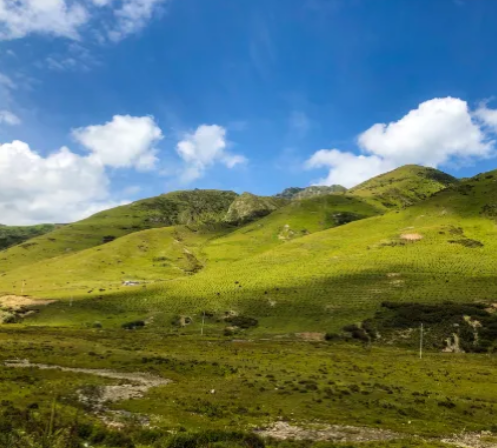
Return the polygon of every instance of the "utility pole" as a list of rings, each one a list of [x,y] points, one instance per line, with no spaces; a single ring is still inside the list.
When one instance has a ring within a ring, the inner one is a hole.
[[[205,315],[205,310],[204,309],[202,319],[201,332],[201,336],[203,336],[204,332]]]
[[[421,323],[420,326],[420,346],[419,355],[420,359],[422,359],[423,353],[423,323]]]

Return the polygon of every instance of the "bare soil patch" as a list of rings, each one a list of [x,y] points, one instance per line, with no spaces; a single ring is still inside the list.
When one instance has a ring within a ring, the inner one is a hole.
[[[261,435],[279,440],[307,440],[320,441],[353,442],[386,441],[402,438],[402,435],[391,431],[374,428],[346,426],[338,425],[311,425],[304,427],[290,425],[289,423],[280,421],[275,423],[272,427],[261,429],[256,432]]]
[[[16,311],[24,308],[28,308],[38,306],[45,306],[55,302],[55,300],[47,300],[35,299],[31,297],[27,296],[11,295],[0,296],[0,307],[4,308],[8,308]]]
[[[46,370],[58,370],[66,372],[79,373],[98,376],[123,381],[119,384],[99,387],[98,390],[93,390],[91,395],[86,391],[80,391],[80,401],[93,404],[96,410],[102,410],[105,403],[114,402],[143,397],[147,391],[152,388],[169,384],[171,380],[162,378],[154,375],[143,373],[128,373],[105,369],[72,368],[59,366],[33,363],[27,360],[10,360],[4,362],[4,366],[14,368],[36,368]]]
[[[418,241],[423,239],[423,237],[421,234],[417,233],[409,233],[405,234],[401,234],[400,237],[401,239],[409,241]]]
[[[303,332],[305,333],[297,333],[294,335],[300,339],[308,341],[321,341],[325,340],[325,333],[307,332]]]

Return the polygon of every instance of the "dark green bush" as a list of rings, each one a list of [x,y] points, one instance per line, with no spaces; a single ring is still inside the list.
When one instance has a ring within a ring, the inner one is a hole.
[[[204,431],[206,432],[179,434],[173,437],[164,445],[164,448],[208,448],[214,446],[221,448],[265,448],[265,444],[260,437],[254,434],[237,432],[213,431]]]
[[[225,319],[225,321],[231,323],[233,327],[234,326],[244,329],[248,329],[249,328],[258,326],[258,320],[254,318],[243,316],[233,316]]]
[[[122,328],[125,329],[131,330],[143,328],[145,326],[145,322],[141,320],[138,320],[134,321],[122,324]]]

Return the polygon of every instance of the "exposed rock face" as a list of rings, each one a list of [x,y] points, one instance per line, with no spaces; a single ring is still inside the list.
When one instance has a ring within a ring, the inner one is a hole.
[[[232,224],[236,224],[245,223],[267,215],[277,209],[286,204],[288,201],[284,199],[272,197],[264,197],[258,196],[245,192],[234,200],[230,207],[224,219],[225,222]]]
[[[286,188],[284,191],[274,196],[278,198],[282,198],[290,200],[294,200],[305,199],[317,196],[332,194],[342,194],[347,192],[348,190],[344,187],[340,185],[333,185],[331,186],[313,186],[305,188],[295,187]]]
[[[298,187],[289,187],[291,188],[287,188],[280,193],[275,196],[277,197],[292,200],[295,195],[304,190],[304,188]]]
[[[342,194],[347,192],[346,188],[340,185],[334,185],[330,186],[314,186],[308,187],[299,192],[294,195],[292,199],[297,200],[309,198],[317,196],[332,194]]]

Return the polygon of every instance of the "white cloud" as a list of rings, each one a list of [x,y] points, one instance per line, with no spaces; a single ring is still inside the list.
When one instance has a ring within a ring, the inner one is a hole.
[[[45,66],[50,70],[59,71],[88,71],[95,66],[100,65],[100,61],[92,55],[92,53],[85,47],[75,42],[68,45],[65,51],[61,53],[54,53],[47,57],[44,61],[45,62],[37,64],[42,67]]]
[[[497,110],[489,109],[485,104],[481,104],[479,108],[475,111],[475,115],[477,119],[481,121],[483,125],[493,128],[493,130],[497,130]]]
[[[14,141],[10,143],[0,144],[0,221],[4,224],[30,224],[40,222],[65,222],[79,219],[116,204],[108,199],[108,182],[103,165],[93,158],[78,156],[65,147],[45,157],[40,156],[25,143],[20,141]]]
[[[434,99],[420,104],[418,108],[411,111],[399,121],[388,124],[376,124],[359,136],[359,144],[365,151],[402,164],[411,163],[422,163],[433,166],[445,163],[450,157],[487,156],[492,149],[492,142],[489,142],[484,132],[473,120],[470,111],[466,102],[456,98],[447,97]]]
[[[64,0],[0,0],[0,39],[5,40],[22,38],[30,34],[34,34],[39,33],[74,39],[78,38],[78,29],[89,20],[89,13],[82,3],[78,2],[71,2]]]
[[[330,171],[327,177],[318,182],[322,184],[340,183],[348,188],[373,176],[406,164],[418,164],[436,167],[458,159],[485,158],[493,155],[495,142],[478,121],[487,117],[487,121],[493,116],[497,126],[497,115],[492,115],[495,111],[487,110],[472,113],[464,100],[448,97],[432,99],[421,104],[398,121],[387,124],[375,124],[358,137],[358,143],[364,154],[358,155],[348,152],[343,152],[336,149],[318,151],[307,162],[307,168],[329,167]]]
[[[129,35],[140,31],[153,17],[159,5],[168,0],[23,0],[0,0],[0,40],[9,40],[22,38],[34,34],[40,34],[77,40],[81,38],[83,31],[90,28],[98,33],[105,33],[110,40],[117,41]]]
[[[343,152],[337,149],[328,150],[324,149],[316,152],[306,163],[306,167],[310,169],[319,168],[330,168],[327,177],[316,182],[317,185],[331,185],[336,184],[344,186],[348,188],[358,184],[365,180],[395,168],[394,164],[377,156],[372,156],[358,155],[348,152]]]
[[[73,130],[73,137],[90,151],[93,155],[105,165],[117,168],[128,168],[132,167],[142,170],[152,170],[157,162],[155,144],[163,138],[161,130],[151,116],[137,117],[115,115],[111,121],[103,125],[95,125]]]
[[[239,164],[245,163],[247,160],[244,156],[233,154],[227,152],[226,129],[217,125],[200,125],[195,132],[186,134],[183,139],[177,145],[176,151],[185,163],[185,168],[182,174],[182,180],[187,183],[203,176],[204,172],[211,166],[216,163],[221,163],[230,168],[232,168]]]
[[[156,11],[159,4],[163,3],[164,0],[123,0],[120,6],[114,12],[116,24],[108,33],[109,38],[113,41],[119,41],[130,35],[138,32],[145,27],[148,21],[150,21],[153,15]],[[99,1],[107,1],[105,0],[96,0]]]
[[[11,112],[7,110],[0,110],[0,124],[7,124],[12,126],[21,124],[21,121],[16,115]]]

